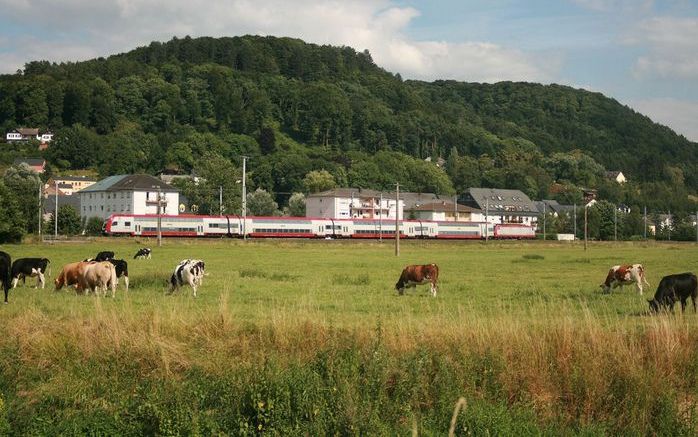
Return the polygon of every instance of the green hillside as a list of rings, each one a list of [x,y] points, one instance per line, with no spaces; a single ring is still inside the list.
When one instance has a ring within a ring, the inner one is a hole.
[[[601,94],[555,85],[504,82],[493,84],[407,81],[376,66],[369,53],[346,47],[320,46],[289,38],[246,36],[227,38],[177,38],[106,58],[74,63],[31,62],[18,74],[0,76],[0,125],[4,130],[25,126],[53,129],[57,139],[45,154],[54,170],[93,169],[102,175],[141,171],[155,173],[164,169],[219,173],[240,164],[240,155],[248,154],[252,185],[275,193],[278,201],[284,201],[291,192],[308,190],[303,180],[309,171],[327,169],[334,184],[384,189],[399,181],[405,189],[453,194],[478,185],[521,189],[534,198],[555,196],[567,202],[581,198],[579,187],[597,188],[604,199],[658,209],[693,210],[689,195],[698,192],[696,144]],[[632,181],[623,188],[605,180],[604,170],[621,170]],[[0,160],[6,165],[29,148],[12,145]],[[203,161],[220,163],[215,169],[198,168]],[[434,164],[440,157],[448,161],[441,169]]]

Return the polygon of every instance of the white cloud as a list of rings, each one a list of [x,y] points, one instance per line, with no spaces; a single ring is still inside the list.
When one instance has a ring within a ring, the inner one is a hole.
[[[695,56],[698,52],[698,18],[657,17],[640,22],[636,27],[624,40],[627,44],[645,46],[648,53],[641,56],[636,60],[633,70],[639,78],[655,76],[663,78],[698,79],[698,60]]]
[[[260,1],[246,0],[118,0],[102,1],[72,0],[0,0],[0,8],[6,21],[21,22],[31,15],[33,24],[51,35],[45,39],[9,36],[13,50],[0,51],[0,70],[13,72],[27,61],[45,59],[53,61],[80,60],[126,51],[154,40],[165,41],[174,36],[230,36],[246,34],[289,36],[320,44],[347,45],[359,50],[369,49],[376,63],[390,71],[401,73],[404,77],[430,80],[440,78],[490,82],[499,80],[550,81],[557,66],[555,59],[537,59],[527,52],[486,42],[470,42],[417,41],[406,36],[406,28],[420,12],[412,7],[397,6],[390,0],[334,0],[324,1],[302,0],[293,1],[275,0]]]
[[[698,120],[698,102],[685,101],[671,98],[661,98],[657,99],[632,100],[628,104],[639,112],[645,114],[654,121],[667,126],[694,142],[698,142],[698,125],[695,120]]]
[[[584,8],[599,12],[606,12],[614,10],[631,11],[629,10],[638,11],[636,10],[645,11],[650,10],[654,4],[654,0],[646,0],[642,1],[636,0],[572,0],[572,2]]]

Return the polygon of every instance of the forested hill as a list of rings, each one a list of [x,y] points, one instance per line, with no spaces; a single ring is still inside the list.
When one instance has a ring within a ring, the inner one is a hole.
[[[346,47],[319,46],[288,38],[246,36],[227,38],[182,38],[138,48],[128,53],[77,63],[51,64],[45,61],[28,63],[22,73],[0,76],[0,124],[5,131],[19,126],[51,128],[58,138],[45,155],[56,169],[94,168],[103,175],[138,171],[155,172],[168,168],[188,172],[196,168],[205,152],[238,163],[240,154],[249,154],[254,185],[279,193],[308,190],[304,178],[311,170],[327,170],[336,184],[385,189],[398,180],[409,190],[454,193],[476,185],[519,188],[536,198],[554,195],[578,198],[580,186],[597,188],[611,200],[685,209],[689,195],[698,192],[698,167],[696,144],[605,96],[564,86],[505,82],[494,84],[407,81],[376,66],[369,53]],[[621,170],[634,183],[624,190],[606,183],[603,170]],[[445,171],[423,160],[428,157],[446,159]]]

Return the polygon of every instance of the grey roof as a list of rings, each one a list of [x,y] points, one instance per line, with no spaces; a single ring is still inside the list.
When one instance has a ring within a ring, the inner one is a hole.
[[[442,200],[437,194],[429,193],[403,192],[405,193],[401,193],[404,200],[406,209],[411,209],[418,206]],[[442,198],[452,201],[454,199],[447,197]]]
[[[96,183],[96,179],[94,178],[89,177],[85,176],[54,176],[50,179],[56,180],[67,181],[79,182],[83,181],[86,182],[91,181],[95,181]]]
[[[467,192],[463,195],[463,203],[468,205],[483,210],[487,209],[490,214],[502,214],[528,216],[539,214],[536,206],[529,198],[526,194],[519,190],[507,189],[485,188],[469,188]]]
[[[555,200],[551,200],[546,199],[539,201],[532,201],[540,213],[546,212],[559,214],[562,213],[570,212],[574,209],[574,205],[563,205]]]
[[[59,195],[57,196],[51,195],[43,199],[43,209],[45,214],[51,214],[55,211],[56,199],[58,199],[58,207],[66,205],[70,205],[74,207],[76,211],[80,214],[80,207],[81,205],[79,196],[71,195]]]
[[[409,208],[404,208],[409,211],[423,211],[446,212],[453,212],[455,208],[454,202],[444,201],[438,202],[432,202],[424,204],[416,205]],[[458,212],[468,213],[477,212],[481,212],[480,210],[464,205],[458,204],[457,206]]]
[[[141,174],[135,175],[120,175],[110,176],[86,188],[80,190],[80,193],[91,192],[110,191],[108,192],[128,190],[157,190],[158,188],[165,192],[178,192],[179,190],[165,183],[159,179],[149,175]]]

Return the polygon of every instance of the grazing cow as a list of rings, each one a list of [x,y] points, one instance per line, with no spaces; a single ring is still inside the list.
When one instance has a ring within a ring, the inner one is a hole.
[[[117,281],[116,273],[114,265],[108,261],[102,262],[92,262],[83,264],[83,268],[78,273],[79,288],[83,289],[87,292],[88,289],[99,296],[100,289],[106,297],[107,287],[111,288],[112,297],[115,297],[115,292]]]
[[[437,264],[428,264],[426,265],[409,265],[404,268],[398,281],[395,286],[401,296],[402,294],[403,296],[405,288],[413,287],[414,289],[418,285],[429,283],[432,296],[436,298],[437,289],[437,285],[439,270]]]
[[[177,288],[186,284],[192,287],[193,291],[193,296],[197,297],[197,286],[201,285],[203,280],[205,265],[202,260],[196,260],[188,259],[180,262],[178,266],[175,269],[170,280],[170,293],[174,292]]]
[[[650,310],[657,313],[663,306],[672,311],[675,303],[679,299],[681,303],[682,313],[685,311],[686,301],[690,295],[694,309],[696,313],[696,301],[698,297],[698,279],[694,273],[683,273],[679,274],[669,275],[662,278],[656,291],[654,298],[648,301]]]
[[[4,303],[7,304],[8,302],[8,293],[10,288],[11,276],[11,256],[5,252],[0,251],[0,280],[3,284],[4,294]]]
[[[110,262],[114,265],[117,279],[122,277],[124,278],[125,290],[128,291],[129,286],[128,265],[125,260],[117,260],[111,259]]]
[[[64,265],[61,271],[54,281],[56,291],[60,290],[64,286],[69,286],[76,285],[78,290],[81,291],[81,286],[80,279],[83,273],[84,269],[88,262],[75,262]]]
[[[45,279],[44,275],[50,263],[49,259],[43,258],[21,258],[14,261],[11,268],[12,288],[16,288],[19,279],[22,279],[24,285],[27,276],[32,277],[37,277],[37,288],[39,284],[42,289],[45,287]]]
[[[98,253],[94,260],[99,262],[106,261],[111,260],[109,259],[114,259],[115,254],[111,251],[103,251]]]
[[[151,249],[149,248],[140,248],[134,256],[134,259],[146,258],[149,259],[151,258]]]
[[[600,286],[606,294],[620,285],[621,289],[625,285],[635,283],[638,290],[641,295],[643,294],[643,283],[648,286],[650,285],[646,280],[644,270],[642,264],[635,264],[631,265],[621,265],[613,266],[609,271],[606,280]]]

